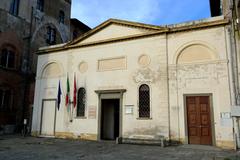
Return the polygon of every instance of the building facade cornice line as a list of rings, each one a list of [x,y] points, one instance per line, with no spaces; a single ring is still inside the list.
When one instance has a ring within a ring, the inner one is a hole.
[[[68,43],[65,45],[53,48],[44,48],[43,50],[39,50],[37,53],[38,55],[47,54],[59,51],[63,51],[66,50],[79,48],[88,47],[99,45],[107,44],[111,43],[120,42],[138,39],[144,38],[161,35],[162,34],[169,34],[179,32],[184,32],[194,30],[202,29],[206,28],[210,28],[218,26],[230,24],[228,19],[222,19],[224,20],[220,20],[209,22],[205,22],[197,24],[194,24],[176,27],[169,28],[165,28],[158,31],[156,31],[149,33],[140,34],[128,36],[117,38],[115,38],[104,40],[93,42],[80,44],[76,45],[76,43]],[[91,35],[93,34],[88,32],[87,34]],[[97,30],[101,29],[102,28],[98,28]],[[103,25],[105,23],[104,21]]]

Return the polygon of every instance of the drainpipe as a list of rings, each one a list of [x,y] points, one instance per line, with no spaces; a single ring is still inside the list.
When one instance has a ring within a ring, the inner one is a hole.
[[[236,106],[237,104],[237,94],[235,76],[233,57],[233,52],[232,35],[232,31],[230,27],[228,28],[227,29],[227,35],[228,49],[229,65],[230,63],[229,70],[230,85],[231,99],[231,106]],[[233,125],[234,133],[236,142],[236,146],[238,149],[240,144],[239,137],[239,129],[238,124],[237,117],[233,117]]]
[[[234,14],[234,2],[231,2],[232,6],[230,9],[231,9],[231,26],[232,34],[230,38],[232,46],[231,45],[233,53],[232,56],[233,54],[233,62],[232,66],[233,64],[235,82],[236,92],[236,105],[240,105],[239,89],[239,85],[238,68],[238,61],[237,48],[236,44],[237,44],[236,40],[235,27],[235,20],[233,16]]]
[[[233,18],[234,10],[234,2],[231,0],[229,0],[230,12],[231,15],[230,16],[231,24],[228,29],[229,48],[229,56],[230,70],[231,88],[231,96],[232,106],[239,106],[240,102],[239,98],[239,86],[238,67],[238,58],[236,46],[236,41],[234,21],[234,16]],[[240,148],[240,133],[239,122],[238,117],[234,116],[233,119],[233,127],[236,143],[236,148]]]
[[[168,34],[167,32],[165,37],[166,39],[166,58],[167,64],[166,62],[167,77],[166,75],[167,81],[167,92],[168,96],[167,94],[168,98],[168,135],[170,143],[171,143],[171,126],[170,111],[170,98],[169,83],[169,62],[168,55],[169,57],[168,52]]]
[[[238,62],[236,48],[236,43],[234,26],[233,11],[233,1],[231,0],[229,0],[229,6],[230,12],[227,14],[225,15],[229,15],[229,17],[231,21],[230,23],[231,23],[227,28],[226,32],[227,53],[229,54],[227,54],[229,61],[228,70],[229,68],[229,75],[231,99],[231,107],[234,107],[239,105],[239,88],[238,69]],[[238,117],[234,116],[233,119],[233,131],[236,145],[236,149],[240,147],[240,140],[239,133],[240,135],[239,128],[239,124]]]

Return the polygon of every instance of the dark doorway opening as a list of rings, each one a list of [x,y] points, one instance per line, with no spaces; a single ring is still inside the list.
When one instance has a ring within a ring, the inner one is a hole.
[[[119,137],[119,129],[120,107],[120,100],[118,99],[102,99],[101,102],[101,134],[100,138],[103,140],[116,140],[117,137]]]

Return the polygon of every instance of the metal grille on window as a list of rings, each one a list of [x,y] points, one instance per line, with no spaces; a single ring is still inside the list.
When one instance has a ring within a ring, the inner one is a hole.
[[[150,118],[150,95],[149,86],[145,84],[144,84],[140,86],[139,91],[139,117],[142,118]]]
[[[85,115],[85,110],[86,96],[86,90],[84,88],[80,88],[78,91],[77,107],[77,116],[80,117],[84,117]]]

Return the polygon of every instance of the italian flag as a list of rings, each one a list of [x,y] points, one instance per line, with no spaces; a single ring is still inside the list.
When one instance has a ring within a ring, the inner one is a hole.
[[[70,102],[70,89],[69,78],[67,74],[67,88],[66,97],[66,101],[65,102],[67,108]]]

